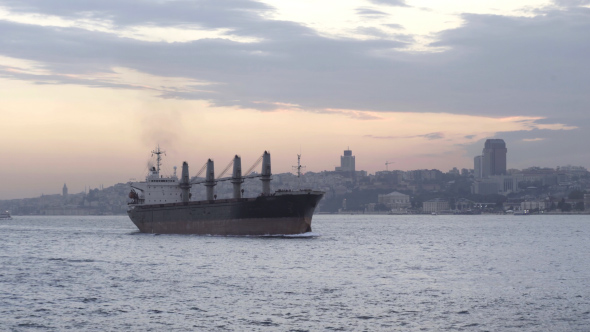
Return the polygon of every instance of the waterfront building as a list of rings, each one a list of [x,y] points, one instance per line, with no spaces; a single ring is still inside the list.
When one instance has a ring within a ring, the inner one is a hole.
[[[383,204],[392,210],[399,211],[405,210],[411,207],[410,198],[411,196],[395,191],[388,194],[378,195],[378,203]]]
[[[449,202],[446,200],[438,198],[423,202],[423,212],[432,213],[432,212],[436,213],[449,210]]]
[[[548,202],[544,201],[523,201],[525,202],[521,202],[520,207],[521,210],[532,210],[537,209],[540,211],[546,210],[549,206]]]
[[[473,209],[475,205],[475,202],[472,201],[464,198],[460,198],[455,201],[454,209],[458,211],[464,211]]]

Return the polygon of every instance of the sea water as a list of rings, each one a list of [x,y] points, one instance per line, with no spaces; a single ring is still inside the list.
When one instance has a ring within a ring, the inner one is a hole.
[[[346,215],[316,215],[313,221],[313,233],[298,237],[227,237],[141,234],[126,216],[96,217],[33,217],[15,216],[13,220],[0,220],[0,331],[405,331],[590,331],[590,216],[442,216],[420,215],[398,216]]]

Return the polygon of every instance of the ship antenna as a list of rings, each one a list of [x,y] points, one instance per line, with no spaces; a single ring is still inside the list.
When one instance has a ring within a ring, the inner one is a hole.
[[[301,170],[306,168],[304,167],[306,166],[301,166],[300,160],[301,158],[301,154],[297,154],[297,166],[291,166],[294,167],[292,168],[297,170],[297,176],[299,180],[299,189],[301,189]]]
[[[161,154],[164,154],[165,156],[165,151],[161,151],[159,145],[159,143],[156,149],[152,151],[152,157],[154,154],[157,155],[157,170],[158,174],[159,174],[161,166]]]
[[[301,166],[300,162],[301,154],[297,154],[298,161],[297,162],[297,175],[299,179],[301,175]]]

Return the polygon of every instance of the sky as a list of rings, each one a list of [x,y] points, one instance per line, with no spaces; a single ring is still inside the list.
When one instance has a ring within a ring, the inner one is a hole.
[[[178,0],[0,0],[0,200],[60,193],[65,182],[71,193],[145,177],[152,150],[158,145],[166,152],[163,169],[167,172],[187,161],[193,174],[211,157],[221,170],[238,153],[244,166],[249,168],[266,149],[271,152],[273,173],[291,172],[299,153],[307,171],[333,170],[348,147],[356,157],[357,170],[375,171],[388,170],[473,168],[473,157],[481,153],[486,138],[503,138],[507,143],[509,168],[576,166],[590,167],[590,16],[590,1],[582,0],[455,0],[262,0]]]

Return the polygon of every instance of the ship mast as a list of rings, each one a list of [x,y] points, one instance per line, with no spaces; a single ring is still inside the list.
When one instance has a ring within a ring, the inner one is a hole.
[[[297,166],[293,166],[293,168],[297,170],[297,177],[300,178],[301,174],[301,169],[302,167],[300,163],[301,154],[297,154]]]
[[[305,166],[301,166],[300,160],[301,156],[301,154],[297,154],[297,166],[291,166],[294,167],[292,168],[297,170],[297,176],[299,180],[299,189],[301,189],[301,170],[305,168]]]
[[[159,143],[156,149],[152,151],[152,157],[154,154],[157,155],[157,172],[159,175],[161,164],[161,154],[164,154],[165,156],[165,151],[161,151],[159,145]]]

